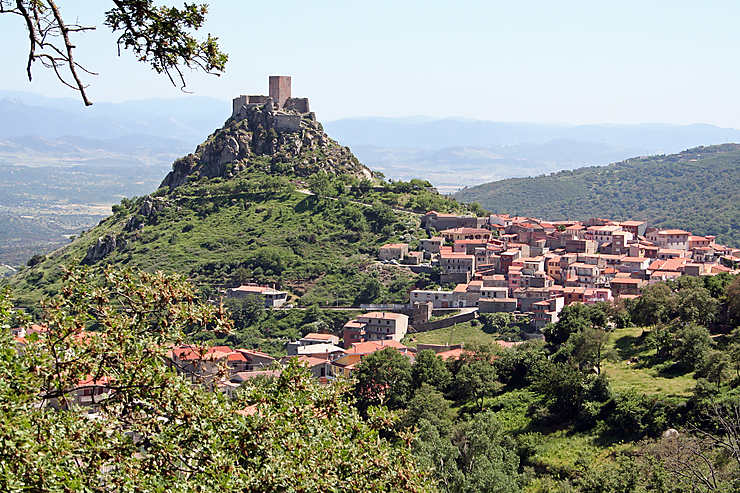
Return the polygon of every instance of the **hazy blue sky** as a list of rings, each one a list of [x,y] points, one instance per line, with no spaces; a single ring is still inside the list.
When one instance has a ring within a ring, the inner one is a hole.
[[[189,78],[194,94],[229,99],[238,93],[266,93],[268,74],[293,75],[293,95],[310,97],[313,109],[325,120],[349,116],[458,116],[501,121],[588,123],[593,122],[631,123],[636,122],[709,123],[740,128],[740,66],[737,55],[740,48],[740,3],[734,0],[594,1],[456,1],[378,0],[372,1],[212,0],[208,30],[219,37],[230,58],[227,74],[220,78],[196,75]],[[112,35],[103,28],[78,40],[78,59],[101,73],[90,81],[92,99],[102,101],[184,96],[164,79],[134,61],[129,53],[118,59]],[[26,40],[19,18],[0,16],[3,67],[0,89],[27,90],[55,96],[72,95],[37,66],[33,84],[24,79]],[[81,22],[99,22],[109,1],[59,0],[65,15],[79,18]]]

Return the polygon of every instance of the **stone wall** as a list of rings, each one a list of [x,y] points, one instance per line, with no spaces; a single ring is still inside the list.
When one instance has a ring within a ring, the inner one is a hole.
[[[466,284],[470,282],[471,278],[470,272],[455,272],[451,273],[445,273],[440,275],[440,281],[442,284],[453,283],[459,284],[462,283]]]
[[[439,352],[452,350],[459,349],[463,349],[464,345],[462,344],[449,345],[427,344],[417,344],[417,351],[429,349],[435,351],[435,353],[439,353]]]
[[[272,101],[269,96],[259,95],[241,95],[233,99],[232,117],[236,117],[239,113],[242,108],[246,106],[248,107],[250,106],[264,104]]]
[[[232,117],[236,116],[239,111],[243,106],[247,104],[247,101],[248,97],[244,95],[241,95],[233,99],[233,102]]]
[[[462,323],[477,318],[477,311],[470,311],[472,312],[462,313],[446,318],[432,321],[422,324],[416,324],[413,326],[414,330],[409,332],[424,332],[453,326],[458,323]]]
[[[309,102],[308,98],[291,98],[286,99],[283,109],[287,111],[295,111],[299,113],[309,113],[310,111]]]
[[[300,130],[301,117],[297,115],[279,114],[275,114],[275,128],[280,131],[296,132]]]

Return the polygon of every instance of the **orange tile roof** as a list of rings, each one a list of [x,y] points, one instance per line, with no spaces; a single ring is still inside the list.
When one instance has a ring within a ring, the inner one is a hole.
[[[461,253],[455,253],[451,252],[441,251],[440,253],[440,257],[444,259],[460,258],[461,259],[474,259],[474,255],[469,255]]]
[[[403,351],[407,350],[409,348],[394,340],[386,340],[382,341],[369,341],[358,343],[353,343],[351,348],[347,350],[347,354],[369,354],[389,347],[395,349]]]
[[[328,360],[321,358],[310,356],[302,355],[296,357],[299,363],[306,366],[310,368],[319,365],[324,364],[328,362]]]
[[[337,337],[331,334],[319,333],[309,333],[302,337],[304,338],[301,339],[325,340],[332,340],[332,338]]]
[[[644,281],[641,281],[643,280],[632,278],[620,277],[616,277],[609,282],[612,284],[638,284]]]
[[[445,351],[437,352],[437,356],[441,357],[443,360],[454,359],[459,359],[465,352],[465,350],[461,348],[455,348],[457,349],[452,349]]]
[[[384,249],[399,248],[408,247],[408,243],[387,243],[389,244],[382,245],[379,249]]]
[[[238,348],[234,350],[237,351],[243,354],[250,356],[256,356],[269,359],[274,360],[274,358],[268,354],[260,351],[249,349]]]
[[[403,314],[390,312],[369,312],[359,316],[358,318],[369,318],[384,319],[399,320],[407,318],[407,316]]]

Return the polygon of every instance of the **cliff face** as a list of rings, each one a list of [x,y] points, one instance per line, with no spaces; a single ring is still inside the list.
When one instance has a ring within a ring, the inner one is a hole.
[[[348,174],[361,178],[371,178],[372,174],[349,150],[328,137],[313,113],[300,113],[289,110],[275,111],[270,104],[245,106],[231,118],[192,153],[174,162],[173,169],[165,178],[160,186],[172,189],[184,184],[189,178],[218,177],[230,178],[241,172],[252,168],[277,174],[291,174],[306,176],[319,171],[338,174]]]

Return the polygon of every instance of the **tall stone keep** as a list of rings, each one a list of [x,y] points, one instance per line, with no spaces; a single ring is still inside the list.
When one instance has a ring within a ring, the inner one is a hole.
[[[291,98],[291,76],[269,76],[269,95],[277,105],[278,109],[282,109],[286,100]]]

